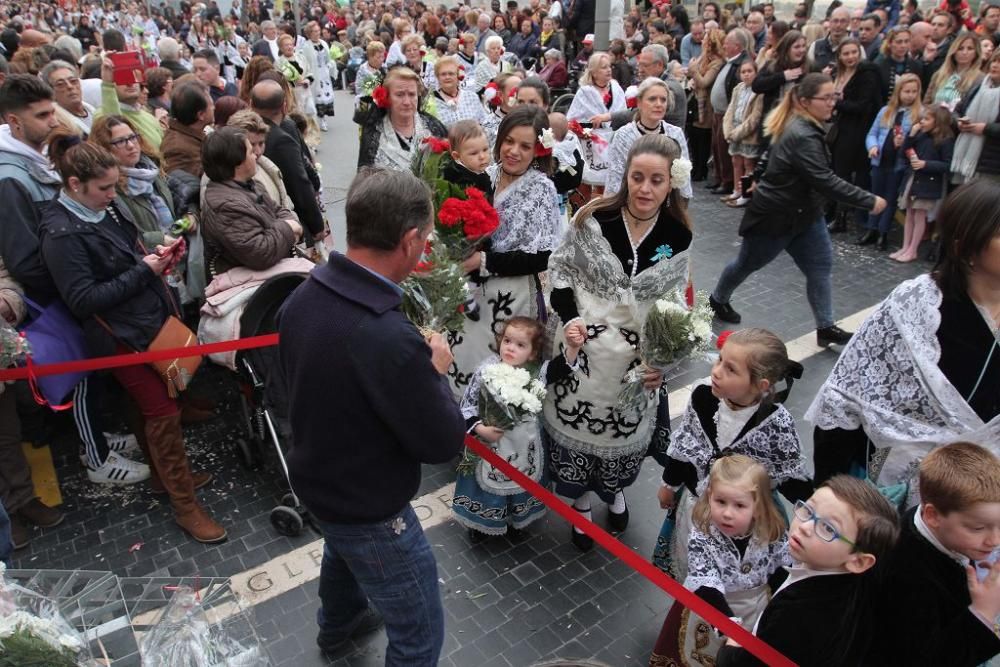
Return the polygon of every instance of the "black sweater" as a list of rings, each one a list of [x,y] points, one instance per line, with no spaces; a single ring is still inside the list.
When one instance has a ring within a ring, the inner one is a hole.
[[[865,611],[871,603],[866,594],[866,575],[842,574],[812,576],[792,584],[775,595],[763,612],[757,624],[755,636],[801,667],[855,667],[861,665],[871,643],[872,635],[879,628]],[[744,648],[725,646],[718,653],[716,667],[738,667],[764,664]],[[903,661],[883,664],[904,665]]]
[[[279,354],[288,394],[293,443],[287,458],[292,485],[310,511],[323,521],[349,524],[378,522],[398,513],[417,492],[421,478],[421,463],[447,463],[462,450],[465,429],[460,410],[453,399],[446,378],[432,367],[430,350],[414,326],[400,313],[401,294],[390,283],[336,252],[326,265],[317,267],[285,303],[281,312]]]
[[[895,664],[913,667],[925,666],[975,667],[1000,652],[1000,640],[991,629],[969,610],[971,601],[964,569],[959,563],[939,550],[918,532],[914,524],[916,507],[904,515],[901,537],[887,562],[884,590],[878,598],[879,627],[866,663],[873,666]]]

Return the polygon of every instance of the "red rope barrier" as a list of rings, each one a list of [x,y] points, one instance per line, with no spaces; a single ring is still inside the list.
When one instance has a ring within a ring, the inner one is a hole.
[[[149,363],[156,361],[179,358],[200,356],[224,352],[272,346],[278,343],[279,335],[276,333],[240,339],[164,350],[108,356],[68,362],[39,365],[28,367],[0,370],[0,381],[9,381],[67,373],[79,373]]]
[[[796,667],[793,662],[734,622],[595,524],[588,520],[545,488],[516,469],[472,435],[465,438],[465,446],[491,463],[554,511],[593,539],[617,558],[627,564],[642,576],[662,589],[676,600],[734,639],[766,664],[778,667]],[[247,338],[173,349],[101,357],[97,358],[11,369],[0,370],[0,381],[9,381],[74,372],[85,372],[148,363],[155,361],[272,346],[279,343],[279,335],[275,333]]]
[[[522,473],[473,436],[467,435],[464,442],[467,447],[496,467],[551,509],[592,538],[617,558],[627,564],[645,578],[662,589],[679,602],[733,639],[766,664],[775,667],[795,667],[795,663],[784,656],[676,581],[661,571],[641,556],[559,499],[556,495]]]

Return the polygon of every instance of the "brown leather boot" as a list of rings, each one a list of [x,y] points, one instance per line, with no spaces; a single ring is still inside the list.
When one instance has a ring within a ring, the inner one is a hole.
[[[135,436],[149,466],[151,475],[149,481],[150,491],[159,496],[167,493],[153,463],[145,433],[145,421],[141,414],[134,405],[129,405],[125,411],[126,421],[131,431]],[[205,471],[192,472],[195,490],[202,488],[211,482],[214,478],[213,474]]]
[[[171,416],[147,419],[145,432],[151,456],[174,509],[176,522],[195,540],[204,543],[217,543],[225,540],[227,536],[225,529],[209,517],[197,501],[193,477],[188,462],[184,445],[180,414],[176,414]]]

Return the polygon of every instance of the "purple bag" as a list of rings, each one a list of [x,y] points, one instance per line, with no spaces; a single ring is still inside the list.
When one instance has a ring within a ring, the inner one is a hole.
[[[43,308],[25,296],[24,300],[30,311],[28,322],[19,328],[31,345],[31,364],[40,365],[80,360],[88,357],[85,336],[79,323],[62,301],[56,300]],[[62,402],[89,373],[80,372],[45,376],[29,380],[37,389],[46,404],[55,409],[59,407],[64,409],[72,405],[61,406]]]

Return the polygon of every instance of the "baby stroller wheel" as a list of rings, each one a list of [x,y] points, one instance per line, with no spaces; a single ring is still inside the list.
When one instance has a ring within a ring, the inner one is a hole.
[[[281,506],[282,506],[298,510],[298,505],[297,500],[293,494],[289,492],[283,495],[281,499]]]
[[[270,514],[270,518],[272,525],[278,533],[285,536],[294,537],[301,533],[304,524],[302,516],[294,509],[283,505],[273,508]]]
[[[236,448],[240,458],[240,462],[248,469],[252,469],[255,467],[256,459],[252,447],[248,441],[244,438],[240,438],[235,441]]]

